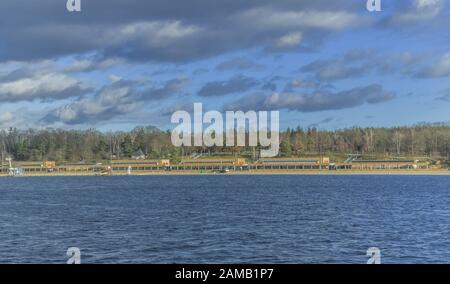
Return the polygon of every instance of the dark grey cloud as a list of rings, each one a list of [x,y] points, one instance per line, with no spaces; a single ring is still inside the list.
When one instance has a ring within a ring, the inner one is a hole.
[[[190,113],[194,113],[194,105],[195,101],[178,101],[174,103],[173,103],[158,110],[158,115],[162,117],[170,117],[174,112],[179,111],[186,111]]]
[[[248,91],[260,83],[255,79],[240,75],[237,75],[225,81],[214,81],[206,83],[198,92],[199,96],[205,97],[222,96],[235,93],[240,93]]]
[[[393,74],[397,74],[413,78],[419,78],[424,79],[444,77],[450,76],[450,52],[442,55],[427,53],[413,53],[408,51],[397,53],[386,53],[378,52],[369,49],[365,50],[356,49],[348,52],[334,59],[324,59],[316,60],[300,68],[299,72],[311,76],[318,83],[322,84],[340,80],[351,79],[366,76],[372,72],[380,75]]]
[[[378,71],[381,74],[392,74],[397,73],[415,79],[426,79],[441,78],[450,76],[450,53],[430,52],[413,53],[411,52],[398,53],[388,54],[382,57],[380,56],[373,57],[372,64],[373,69]]]
[[[308,124],[308,128],[317,128],[324,124],[328,124],[334,121],[336,119],[332,117],[328,117],[315,123],[313,123],[309,125]]]
[[[315,80],[295,79],[291,79],[285,86],[283,90],[284,93],[290,93],[295,92],[300,89],[307,90],[329,90],[334,89],[334,85],[330,83]]]
[[[312,74],[315,79],[319,81],[332,81],[364,76],[374,68],[374,53],[370,50],[353,50],[340,57],[333,59],[323,59],[314,61],[300,68],[300,71],[304,73]]]
[[[0,8],[0,61],[20,60],[52,59],[70,55],[78,55],[88,53],[96,53],[103,58],[100,62],[113,58],[121,57],[129,60],[167,62],[191,61],[232,51],[253,48],[261,48],[266,51],[307,50],[313,50],[324,41],[330,33],[346,29],[353,29],[368,22],[367,16],[361,14],[364,10],[364,3],[357,5],[347,0],[323,0],[309,1],[287,0],[283,1],[261,0],[231,0],[223,1],[197,0],[186,1],[180,0],[143,0],[137,1],[107,0],[83,1],[81,13],[68,13],[65,9],[65,1],[45,0],[36,1],[20,0],[1,0]],[[444,0],[408,0],[393,4],[386,4],[393,15],[388,17],[390,22],[396,20],[406,26],[421,19],[442,19],[441,15],[447,15]],[[80,62],[78,68],[92,68],[88,62]]]
[[[366,61],[367,60],[373,58],[375,55],[375,51],[372,49],[353,49],[345,54],[344,56],[344,60],[348,62]]]
[[[319,123],[324,124],[332,122],[334,119],[333,117],[330,117],[326,118],[320,121]]]
[[[268,91],[276,91],[277,89],[277,84],[274,82],[270,81],[265,83],[261,86],[262,91],[263,90]]]
[[[281,81],[284,81],[288,79],[281,76],[269,76],[269,77],[262,80],[262,83],[261,90],[266,91],[272,91],[272,92],[276,91]]]
[[[438,97],[437,100],[446,101],[446,102],[450,102],[450,94],[446,94],[446,95]]]
[[[448,89],[446,90],[442,92],[441,91],[441,96],[437,97],[436,100],[447,101],[445,102],[450,102],[450,89]]]
[[[200,75],[205,74],[209,72],[209,69],[205,68],[199,68],[195,70],[191,73],[194,75]]]
[[[246,96],[235,102],[227,105],[224,109],[259,110],[287,110],[305,112],[313,112],[331,110],[337,110],[351,108],[365,104],[376,104],[392,100],[395,96],[395,93],[383,90],[382,86],[374,84],[364,87],[360,87],[335,93],[327,91],[308,93],[275,93],[270,95],[258,94],[254,94]]]
[[[238,110],[243,111],[247,111],[251,110],[255,111],[266,110],[270,110],[271,108],[267,103],[266,101],[268,97],[269,96],[265,93],[261,92],[256,92],[258,93],[253,93],[245,96],[239,99],[229,103],[227,103],[223,106],[223,110],[226,111],[236,111]]]
[[[253,70],[260,70],[264,68],[264,66],[246,58],[234,58],[223,62],[218,65],[217,64],[216,70],[221,71],[232,71]]]
[[[190,81],[188,78],[176,78],[178,79],[173,79],[166,82],[165,82],[163,86],[159,88],[153,88],[147,91],[143,94],[142,98],[148,100],[159,100],[166,99],[172,95],[181,92],[186,86]]]
[[[133,1],[113,0],[82,1],[82,13],[68,13],[65,9],[65,1],[43,0],[38,1],[16,0],[2,0],[0,4],[0,61],[45,59],[94,52],[106,58],[122,57],[130,60],[176,62],[193,60],[241,49],[252,48],[262,48],[268,50],[287,47],[295,49],[301,45],[308,46],[317,44],[328,33],[354,27],[363,22],[356,7],[344,0],[329,1],[325,0],[308,1],[236,0],[220,1],[198,0],[185,1],[181,0],[163,0]]]

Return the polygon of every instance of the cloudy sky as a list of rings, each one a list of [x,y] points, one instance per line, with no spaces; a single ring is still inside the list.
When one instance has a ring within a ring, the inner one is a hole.
[[[177,110],[191,110],[194,102],[203,102],[205,110],[280,110],[281,127],[316,127],[330,129],[357,126],[386,126],[409,125],[420,122],[450,121],[450,11],[446,0],[382,0],[382,12],[368,13],[365,0],[96,0],[82,0],[82,13],[68,13],[65,0],[1,0],[0,5],[0,129],[12,126],[23,128],[59,127],[81,129],[93,127],[103,130],[127,130],[139,125],[154,125],[165,129],[170,127],[170,115]]]

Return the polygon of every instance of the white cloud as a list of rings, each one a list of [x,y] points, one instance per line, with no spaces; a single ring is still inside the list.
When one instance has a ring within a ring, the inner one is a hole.
[[[418,76],[424,78],[433,78],[450,76],[450,53],[447,53],[442,56],[441,57],[438,62],[431,66],[419,72]]]
[[[436,7],[442,5],[442,0],[416,0],[415,2],[415,6],[419,9],[426,9],[430,7]]]
[[[277,47],[282,48],[288,48],[297,47],[301,42],[303,38],[303,34],[300,32],[294,32],[283,36],[277,40]]]
[[[112,38],[119,42],[135,39],[143,39],[143,43],[152,47],[161,47],[176,43],[178,41],[189,37],[201,32],[202,28],[192,25],[184,25],[179,21],[152,21],[150,22],[143,22],[128,24],[120,27],[116,30],[112,30]]]
[[[5,129],[7,129],[11,127],[16,127],[20,128],[25,126],[23,125],[31,126],[35,126],[33,122],[35,122],[35,116],[33,119],[33,115],[35,115],[35,113],[31,112],[24,108],[18,108],[20,109],[10,110],[4,110],[0,111],[0,130]]]
[[[346,28],[361,21],[361,19],[355,14],[343,11],[275,11],[271,9],[261,8],[256,8],[243,12],[238,15],[238,19],[243,22],[251,25],[261,29],[297,28],[317,28],[331,30],[337,30]]]
[[[69,65],[66,69],[67,72],[83,72],[102,69],[106,69],[112,67],[126,63],[125,62],[125,60],[117,58],[109,58],[101,60],[91,59],[84,59],[76,60]]]
[[[445,3],[441,0],[415,0],[413,7],[403,14],[400,14],[396,19],[396,21],[401,22],[411,22],[424,21],[432,19],[439,15],[443,9]]]
[[[3,124],[11,123],[14,119],[14,115],[10,112],[1,112],[0,115],[0,125],[5,125]]]
[[[61,99],[73,96],[77,96],[89,91],[89,87],[80,81],[65,74],[59,73],[48,73],[40,74],[36,73],[29,77],[19,78],[15,80],[0,83],[0,101],[18,101],[40,99]]]

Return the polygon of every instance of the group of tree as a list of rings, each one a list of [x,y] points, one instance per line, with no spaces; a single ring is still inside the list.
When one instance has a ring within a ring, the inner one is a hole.
[[[171,131],[162,131],[154,127],[139,127],[129,132],[101,132],[93,129],[85,130],[64,130],[60,129],[28,130],[20,130],[13,128],[0,131],[0,152],[2,160],[8,157],[22,161],[42,161],[47,160],[72,162],[89,161],[101,161],[113,159],[129,159],[137,152],[144,153],[147,158],[167,158],[175,160],[185,156],[191,156],[198,152],[213,155],[254,155],[256,147],[176,147],[171,144]],[[296,156],[316,154],[324,155],[357,153],[368,155],[388,157],[404,156],[413,157],[421,156],[436,157],[447,159],[450,155],[450,124],[423,124],[407,127],[383,128],[361,128],[357,127],[337,130],[321,130],[314,128],[302,128],[288,129],[280,134],[280,156]]]

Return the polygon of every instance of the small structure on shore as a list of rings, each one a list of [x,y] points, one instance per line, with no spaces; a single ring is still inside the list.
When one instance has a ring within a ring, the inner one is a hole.
[[[106,169],[102,169],[99,174],[96,175],[100,176],[112,176],[112,169],[109,165]]]
[[[55,170],[56,166],[56,162],[54,161],[44,161],[43,165],[44,169],[48,172],[53,172]]]
[[[132,156],[132,159],[137,160],[142,160],[146,159],[146,156],[140,148],[139,150],[135,151]]]
[[[19,176],[23,175],[23,170],[20,168],[14,168],[12,165],[12,158],[8,157],[7,159],[6,157],[6,161],[10,162],[9,163],[8,176],[13,177]]]

